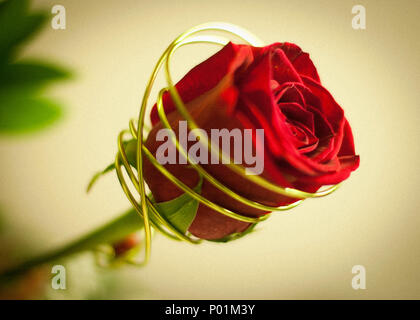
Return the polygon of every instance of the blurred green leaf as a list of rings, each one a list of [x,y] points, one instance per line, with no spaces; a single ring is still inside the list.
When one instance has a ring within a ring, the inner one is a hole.
[[[9,96],[0,96],[0,133],[21,133],[41,129],[49,125],[61,117],[62,111],[60,107],[54,102],[45,98],[18,96],[13,95]]]
[[[10,0],[0,1],[0,133],[17,133],[30,132],[44,128],[60,118],[62,112],[58,104],[48,99],[40,97],[41,89],[53,82],[71,77],[69,72],[50,63],[30,61],[20,62],[14,62],[19,46],[37,32],[48,17],[47,12],[29,12],[29,0]]]
[[[43,12],[39,12],[31,14],[28,13],[29,4],[29,0],[13,0],[11,1],[5,1],[1,3],[0,10],[0,63],[7,61],[16,53],[17,47],[19,44],[28,39],[38,31],[47,18],[47,14]]]
[[[40,88],[50,82],[57,80],[66,79],[71,76],[70,72],[54,65],[43,62],[37,62],[22,62],[4,65],[5,66],[0,66],[0,90],[4,89],[9,90],[15,88],[21,89],[24,87]]]

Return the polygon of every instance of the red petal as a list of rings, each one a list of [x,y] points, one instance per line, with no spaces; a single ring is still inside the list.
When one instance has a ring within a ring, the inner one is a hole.
[[[287,82],[295,82],[302,83],[299,74],[291,62],[283,51],[278,49],[273,52],[271,62],[272,67],[273,79],[281,84]]]
[[[175,86],[184,103],[187,103],[198,97],[214,87],[220,82],[222,78],[229,74],[233,74],[236,70],[244,64],[247,65],[252,61],[252,52],[249,46],[236,45],[230,42],[215,54],[189,71]],[[175,110],[175,106],[168,91],[163,96],[163,104],[166,114],[168,114]],[[153,107],[151,114],[151,121],[154,126],[159,120],[156,104]]]
[[[305,87],[300,83],[286,82],[281,85],[274,93],[276,98],[275,98],[277,102],[291,102],[289,103],[295,102],[305,107],[306,103],[304,96],[301,91]]]
[[[355,151],[354,142],[352,131],[350,126],[347,120],[345,121],[344,130],[344,135],[341,147],[339,153],[338,151],[338,156],[340,156],[355,155]]]
[[[315,81],[320,83],[320,79],[316,68],[310,58],[308,53],[303,52],[300,47],[296,45],[291,43],[285,42],[286,43],[277,44],[276,46],[282,49],[291,62],[298,73],[305,76],[309,77]]]
[[[343,132],[345,121],[344,112],[343,110],[334,99],[330,93],[322,86],[318,83],[314,81],[310,78],[303,76],[302,79],[307,87],[309,88],[312,94],[305,97],[307,102],[308,103],[315,108],[317,108],[320,112],[326,118],[333,129],[335,134],[334,141],[334,148],[330,154],[327,158],[332,159],[338,152],[341,146],[343,137]]]
[[[289,120],[291,120],[302,123],[306,127],[311,131],[314,132],[315,127],[314,124],[314,117],[313,113],[310,112],[297,103],[278,103],[278,106],[282,112],[287,118]]]

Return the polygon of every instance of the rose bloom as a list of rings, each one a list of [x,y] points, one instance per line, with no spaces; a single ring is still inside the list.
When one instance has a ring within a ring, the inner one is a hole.
[[[256,47],[229,43],[218,52],[188,72],[175,86],[195,122],[210,135],[210,129],[255,129],[264,129],[264,170],[260,176],[279,186],[314,192],[324,185],[336,184],[346,179],[359,166],[359,156],[355,154],[352,131],[342,109],[327,90],[322,85],[316,69],[309,56],[296,45],[289,43],[277,43],[264,47]],[[224,164],[207,164],[202,167],[227,187],[248,199],[270,206],[287,205],[298,200],[272,192],[235,173]],[[220,239],[230,234],[244,231],[251,225],[223,215],[200,203],[196,216],[188,230],[197,237],[210,240]],[[156,202],[168,201],[184,193],[165,177],[144,156],[144,176]],[[268,213],[244,204],[225,194],[204,179],[201,194],[206,198],[232,211],[248,217],[257,217]],[[192,189],[198,185],[199,174],[187,164],[164,164],[164,167]],[[176,108],[168,91],[163,95],[163,106],[174,132],[178,134],[179,121],[183,119]],[[154,155],[162,141],[156,141],[156,133],[163,128],[154,105],[151,115],[153,127],[147,138],[146,146]],[[254,150],[261,147],[261,141],[254,139]]]

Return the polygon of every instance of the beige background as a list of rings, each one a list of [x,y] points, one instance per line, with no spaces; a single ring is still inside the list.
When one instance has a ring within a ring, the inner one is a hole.
[[[171,241],[161,237],[155,237],[151,264],[144,269],[128,268],[121,271],[122,277],[132,283],[130,289],[121,290],[120,298],[267,298],[271,299],[344,298],[358,299],[389,298],[420,298],[420,270],[419,201],[417,189],[419,180],[420,64],[419,19],[420,6],[418,1],[288,1],[276,0],[254,1],[89,1],[60,1],[67,10],[67,30],[56,31],[49,27],[27,48],[25,55],[47,57],[73,68],[77,74],[74,80],[55,87],[50,92],[67,105],[67,118],[54,128],[33,137],[0,139],[1,192],[0,202],[7,213],[8,230],[37,245],[34,254],[64,243],[115,216],[129,205],[114,174],[105,177],[88,197],[83,191],[91,175],[111,162],[115,154],[117,133],[128,125],[128,120],[137,115],[143,89],[157,57],[172,39],[189,27],[206,21],[225,21],[244,26],[267,42],[282,41],[294,42],[310,53],[324,84],[343,107],[353,129],[357,151],[361,157],[361,165],[340,190],[327,198],[307,201],[301,206],[284,214],[276,214],[258,227],[259,231],[239,241],[225,245],[207,244],[196,246]],[[212,46],[183,50],[175,56],[176,74],[180,75],[215,50]],[[356,291],[351,288],[352,265],[363,264],[367,271],[367,289]],[[365,5],[367,12],[367,30],[352,30],[352,6],[359,3]],[[36,1],[36,6],[51,8],[57,1]]]

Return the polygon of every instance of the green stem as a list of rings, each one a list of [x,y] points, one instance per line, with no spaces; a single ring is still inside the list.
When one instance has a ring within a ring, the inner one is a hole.
[[[98,245],[117,242],[126,236],[142,228],[143,226],[143,222],[141,218],[134,209],[130,209],[119,217],[103,226],[91,232],[77,240],[63,247],[48,253],[28,260],[12,268],[5,271],[0,274],[0,283],[8,282],[16,277],[33,268],[83,251],[95,249]]]

